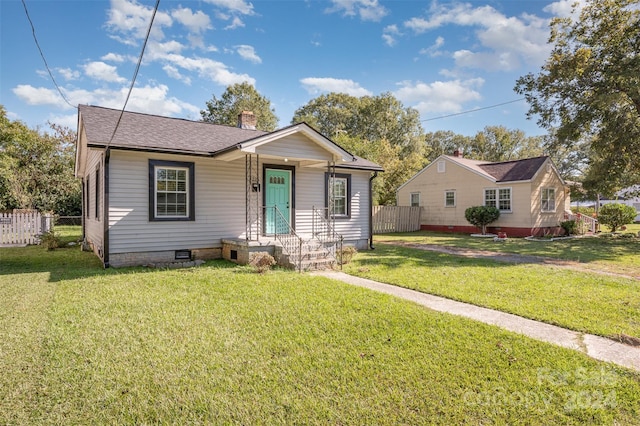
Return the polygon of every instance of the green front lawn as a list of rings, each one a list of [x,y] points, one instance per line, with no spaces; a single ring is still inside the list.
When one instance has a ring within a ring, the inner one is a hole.
[[[39,247],[0,250],[0,424],[482,424],[635,424],[640,416],[640,374],[590,359],[586,355],[544,343],[477,322],[428,310],[409,302],[325,278],[279,270],[263,275],[221,261],[209,262],[202,267],[182,270],[101,269],[95,257],[74,247],[48,252]]]
[[[617,273],[625,273],[629,275],[640,277],[640,238],[625,238],[618,235],[614,237],[606,235],[595,237],[582,237],[550,241],[530,241],[523,238],[509,238],[503,242],[496,242],[491,238],[472,237],[467,234],[440,233],[422,231],[418,232],[376,235],[374,239],[375,245],[381,242],[396,243],[429,244],[516,254],[546,257],[579,262],[583,264],[585,268],[601,270]]]
[[[516,265],[484,259],[475,259],[406,247],[377,244],[375,251],[361,252],[343,270],[348,273],[457,300],[504,311],[579,331],[606,336],[614,336],[621,333],[640,338],[640,281],[533,264],[522,264]]]

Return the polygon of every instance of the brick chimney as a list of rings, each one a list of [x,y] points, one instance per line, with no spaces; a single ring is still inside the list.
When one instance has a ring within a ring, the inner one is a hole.
[[[453,152],[453,156],[460,158],[464,157],[463,156],[463,151],[461,149],[457,149]]]
[[[256,130],[256,125],[257,121],[255,116],[252,111],[242,111],[238,116],[238,122],[237,127],[239,128],[252,130]]]

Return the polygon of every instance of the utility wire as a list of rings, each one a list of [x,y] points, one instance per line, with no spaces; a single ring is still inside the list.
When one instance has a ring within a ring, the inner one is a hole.
[[[68,104],[73,108],[77,109],[77,106],[74,106],[66,97],[57,83],[50,69],[37,38],[34,25],[31,19],[26,5],[25,0],[22,0],[22,2],[26,15],[31,27],[34,40],[41,57],[43,61],[47,71],[53,83],[64,101]]]
[[[156,0],[156,2],[151,18],[144,41],[142,48],[128,92],[126,98],[115,127],[108,143],[106,147],[107,149],[113,140],[115,136],[117,130],[119,126],[124,113],[135,83],[141,64],[145,50],[147,45],[154,20],[159,6],[160,0]]]
[[[437,120],[470,113],[474,112],[493,108],[525,100],[527,98],[520,98],[514,100],[501,103],[488,106],[475,109],[447,115],[432,118],[421,120],[421,122],[424,122]]]

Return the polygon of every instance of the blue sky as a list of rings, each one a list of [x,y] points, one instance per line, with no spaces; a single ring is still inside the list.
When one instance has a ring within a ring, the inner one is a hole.
[[[406,106],[418,109],[425,131],[448,130],[471,136],[488,125],[502,125],[534,135],[546,133],[526,117],[527,103],[522,101],[442,119],[432,119],[520,99],[512,89],[518,76],[538,71],[550,52],[548,23],[553,16],[567,16],[574,0],[519,0],[455,2],[446,1],[314,0],[161,0],[142,64],[127,109],[142,112],[197,120],[211,95],[221,96],[228,85],[248,80],[271,102],[282,126],[290,124],[294,111],[322,93],[342,92],[357,96],[391,93]],[[122,109],[155,3],[151,0],[25,0],[38,40],[56,82],[72,105],[88,104]],[[21,0],[0,1],[0,101],[11,119],[19,119],[31,127],[46,127],[47,120],[76,129],[76,110],[63,99],[49,76],[33,38],[31,28]]]

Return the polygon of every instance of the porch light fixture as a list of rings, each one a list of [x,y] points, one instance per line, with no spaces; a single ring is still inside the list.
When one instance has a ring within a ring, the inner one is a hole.
[[[284,158],[284,162],[288,162],[288,158]]]

